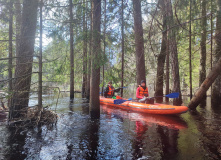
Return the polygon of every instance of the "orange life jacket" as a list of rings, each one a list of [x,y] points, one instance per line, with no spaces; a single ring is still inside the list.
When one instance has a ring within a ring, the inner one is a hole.
[[[144,87],[139,87],[139,96],[143,96],[148,95],[148,89],[147,86],[145,90],[142,88]]]
[[[109,96],[113,96],[114,94],[114,87],[112,86],[110,87],[109,85],[109,90],[107,94]]]

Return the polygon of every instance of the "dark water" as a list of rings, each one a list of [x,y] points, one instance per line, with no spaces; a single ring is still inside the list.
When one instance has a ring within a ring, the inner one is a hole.
[[[59,119],[56,125],[49,127],[44,126],[40,128],[18,131],[15,137],[15,130],[9,130],[6,126],[4,121],[0,122],[0,159],[12,160],[27,159],[57,160],[78,159],[107,159],[122,160],[138,159],[142,160],[149,159],[153,160],[167,159],[171,160],[176,159],[180,160],[199,159],[221,159],[221,117],[220,110],[216,109],[209,104],[209,98],[205,107],[199,107],[197,113],[186,113],[180,116],[164,116],[143,114],[103,105],[101,108],[102,113],[100,120],[91,120],[89,114],[89,108],[85,99],[75,98],[73,104],[69,104],[69,97],[61,97],[56,110],[59,116]],[[55,109],[56,99],[53,99],[45,97],[45,103],[53,103],[51,109]],[[30,103],[36,103],[34,99]]]

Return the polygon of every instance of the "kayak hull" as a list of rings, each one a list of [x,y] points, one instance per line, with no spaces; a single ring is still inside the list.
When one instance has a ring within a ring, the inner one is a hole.
[[[156,124],[160,126],[164,126],[170,129],[186,129],[187,127],[187,123],[182,118],[178,116],[174,116],[160,115],[134,112],[131,112],[125,109],[120,108],[113,106],[106,105],[102,105],[101,110],[102,108],[103,113],[105,113],[111,118],[113,117],[110,115],[114,115],[114,117],[122,118],[124,119],[126,118],[132,121],[138,121],[149,126],[155,125]]]
[[[118,104],[114,104],[114,99],[102,97],[100,97],[100,104],[105,104],[107,105],[114,106],[130,110],[134,110],[133,111],[146,113],[153,114],[173,115],[180,114],[184,113],[188,111],[188,107],[184,106],[175,106],[164,104],[157,104],[159,103],[151,104],[146,104],[137,102],[127,101],[123,102],[125,103]]]

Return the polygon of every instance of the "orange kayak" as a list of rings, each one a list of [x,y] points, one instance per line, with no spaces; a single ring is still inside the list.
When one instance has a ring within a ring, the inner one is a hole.
[[[166,115],[171,114],[180,114],[184,113],[188,111],[188,107],[184,106],[176,106],[164,104],[157,104],[159,103],[151,104],[146,104],[137,102],[127,101],[124,102],[120,104],[114,104],[114,99],[102,97],[100,97],[100,104],[104,104],[112,106],[114,106],[122,108],[139,112],[147,113],[152,114],[162,114]]]
[[[103,105],[102,106],[102,111],[107,114],[108,118],[110,118],[111,120],[112,116],[110,115],[117,115],[117,117],[130,119],[132,121],[139,121],[146,125],[151,126],[155,124],[162,126],[164,126],[170,129],[186,129],[187,127],[187,123],[182,119],[178,116],[172,116],[147,114],[147,113],[129,112],[126,110],[121,108],[117,108],[113,106]]]

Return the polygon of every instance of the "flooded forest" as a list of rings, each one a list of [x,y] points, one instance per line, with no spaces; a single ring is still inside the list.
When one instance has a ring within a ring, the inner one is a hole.
[[[0,0],[0,160],[99,160],[103,159],[130,160],[183,160],[196,159],[221,160],[221,0]]]

